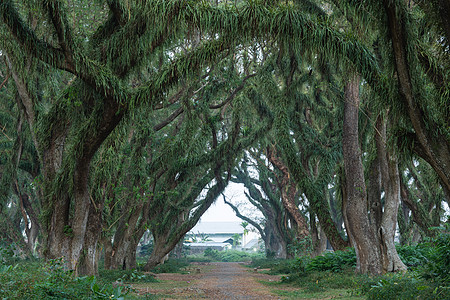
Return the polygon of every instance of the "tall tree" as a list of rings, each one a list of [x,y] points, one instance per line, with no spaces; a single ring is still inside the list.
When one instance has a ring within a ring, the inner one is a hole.
[[[367,210],[367,200],[366,187],[359,140],[358,127],[358,119],[360,98],[359,94],[360,84],[360,79],[359,75],[355,75],[347,81],[345,88],[345,95],[343,129],[343,153],[345,176],[344,210],[347,221],[345,224],[352,244],[357,254],[357,272],[363,273],[378,274],[382,274],[382,263],[379,243],[374,228],[370,225]]]

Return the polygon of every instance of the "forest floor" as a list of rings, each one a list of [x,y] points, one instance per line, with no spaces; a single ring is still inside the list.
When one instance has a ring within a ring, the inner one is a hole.
[[[264,269],[256,272],[252,269],[245,267],[242,263],[226,262],[215,262],[211,263],[202,263],[192,264],[182,273],[169,273],[155,274],[159,282],[153,283],[131,284],[138,295],[147,296],[153,295],[151,299],[244,299],[258,299],[262,300],[267,299],[362,299],[358,297],[350,297],[346,290],[334,290],[330,293],[308,294],[303,293],[300,288],[284,284],[279,284],[282,275],[269,275],[264,273]]]

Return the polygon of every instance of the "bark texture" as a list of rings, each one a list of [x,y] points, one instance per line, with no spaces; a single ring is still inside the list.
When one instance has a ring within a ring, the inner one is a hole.
[[[388,122],[379,117],[376,124],[377,132],[376,138],[377,154],[379,161],[382,184],[384,188],[385,196],[384,207],[381,222],[377,228],[381,245],[381,252],[383,260],[383,272],[389,272],[406,271],[407,267],[401,260],[396,250],[394,240],[397,222],[397,218],[400,202],[400,182],[397,159],[392,149],[387,149],[386,127]]]
[[[382,268],[380,251],[377,237],[374,231],[370,225],[367,210],[367,203],[366,188],[360,149],[359,144],[358,128],[359,98],[359,76],[355,76],[346,83],[345,90],[344,118],[343,131],[343,148],[344,166],[346,181],[346,196],[344,210],[347,219],[346,226],[355,249],[357,258],[357,265],[356,269],[359,273],[376,275],[382,273]]]

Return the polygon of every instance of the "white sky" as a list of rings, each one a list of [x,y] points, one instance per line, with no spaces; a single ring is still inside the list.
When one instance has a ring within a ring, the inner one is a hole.
[[[201,218],[199,222],[242,222],[242,220],[235,216],[234,212],[229,206],[224,203],[222,196],[219,196],[216,201],[205,213]],[[229,183],[228,187],[226,188],[225,193],[227,200],[234,204],[238,202],[246,200],[244,193],[244,187],[241,185],[233,183]]]
[[[235,216],[235,214],[233,210],[227,205],[223,202],[223,198],[219,197],[216,201],[216,203],[212,204],[210,208],[206,211],[204,215],[201,217],[200,222],[242,222],[242,220]]]

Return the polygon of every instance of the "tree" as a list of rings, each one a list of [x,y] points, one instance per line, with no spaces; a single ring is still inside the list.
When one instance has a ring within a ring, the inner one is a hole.
[[[398,186],[403,187],[402,197],[413,211],[416,222],[429,223],[414,199],[406,190],[414,191],[414,185],[399,182],[398,162],[406,152],[413,152],[433,168],[446,199],[450,201],[449,91],[448,26],[448,6],[442,1],[419,2],[331,0],[327,1],[271,2],[202,3],[183,1],[100,1],[92,5],[83,0],[21,1],[4,0],[0,5],[0,50],[6,61],[8,73],[2,66],[1,96],[16,104],[10,117],[20,130],[6,160],[2,158],[2,202],[25,208],[11,214],[15,232],[7,235],[20,237],[21,227],[34,213],[25,207],[42,208],[43,222],[39,224],[45,238],[45,258],[65,257],[68,268],[88,274],[95,272],[96,251],[102,226],[116,231],[117,237],[125,233],[127,222],[134,223],[136,231],[125,234],[127,242],[137,243],[144,224],[151,220],[149,213],[167,204],[162,200],[155,206],[149,205],[155,198],[153,191],[167,194],[178,189],[183,192],[196,184],[193,179],[178,185],[176,174],[188,174],[183,168],[190,167],[214,177],[216,185],[242,151],[258,140],[264,148],[275,143],[272,159],[288,188],[281,190],[286,204],[292,204],[293,195],[300,193],[308,204],[335,249],[343,249],[349,244],[341,235],[330,208],[329,184],[334,182],[344,155],[345,184],[342,180],[344,206],[354,203],[344,216],[353,220],[345,226],[355,247],[369,248],[363,236],[369,232],[365,190],[364,162],[374,186],[369,186],[368,196],[371,204],[381,203],[381,190],[385,191],[387,214],[377,215],[382,234],[392,236],[398,203]],[[169,136],[177,138],[179,134],[160,133],[169,150],[149,139],[136,120],[155,117],[154,132],[168,127],[176,131],[181,119],[209,127],[210,133],[202,135],[192,127],[185,127],[192,134],[182,135],[184,144],[197,141],[209,151],[231,134],[231,149],[238,151],[224,161],[215,160],[217,173],[208,171],[204,160],[215,157],[221,150],[198,156],[185,150],[184,167],[163,160],[175,157]],[[358,133],[371,134],[359,130],[357,111],[348,105],[348,101],[361,108],[360,93],[376,104],[369,109],[372,116],[383,115],[387,111],[395,117],[380,121],[379,132],[385,121],[389,129],[379,142],[377,159],[371,160],[361,157],[361,150],[377,138],[358,139]],[[133,164],[150,155],[161,160],[140,175],[120,178],[111,186],[93,162],[100,162],[112,148],[125,152],[128,146],[133,148],[134,161],[115,161],[126,170],[134,169]],[[380,273],[378,266],[368,267],[369,261],[377,261],[381,240],[376,240],[372,252],[358,251],[361,272]],[[124,195],[115,191],[118,187],[127,189],[132,197],[128,202],[132,209],[116,221],[102,220],[102,212],[110,210],[112,219],[127,202],[114,202]],[[34,178],[42,178],[38,194],[39,205],[27,205],[23,193]],[[219,121],[233,104],[233,114],[242,114],[217,139]],[[132,139],[123,145],[111,147],[110,137],[127,138],[116,131],[125,127]],[[17,171],[25,160],[33,164],[29,177]],[[26,178],[15,191],[9,179]],[[399,143],[385,149],[383,145],[394,136]],[[246,145],[238,145],[246,135],[248,130],[253,136]],[[3,94],[5,85],[13,86],[17,93]],[[227,73],[222,78],[212,71],[218,66]],[[175,215],[179,220],[187,211],[177,208]],[[348,70],[362,80],[341,75]],[[34,150],[23,152],[23,145],[34,145]],[[158,175],[160,179],[147,181],[146,175]],[[35,233],[25,230],[33,241]],[[129,127],[121,125],[131,119]],[[262,118],[264,126],[256,126]],[[373,212],[381,212],[381,204]]]
[[[343,151],[345,178],[344,208],[346,219],[346,226],[352,245],[357,253],[357,271],[361,273],[382,274],[382,263],[378,240],[373,227],[370,225],[367,212],[367,198],[364,174],[359,143],[358,126],[359,100],[359,89],[360,79],[357,74],[347,81],[345,92],[343,139]]]

